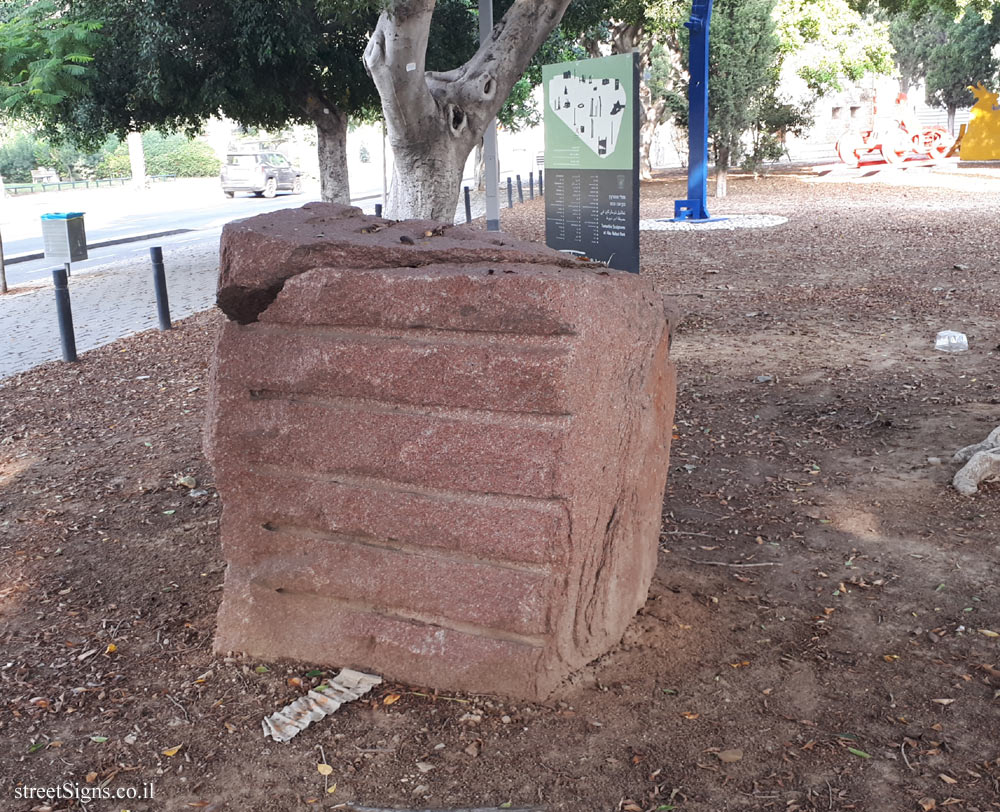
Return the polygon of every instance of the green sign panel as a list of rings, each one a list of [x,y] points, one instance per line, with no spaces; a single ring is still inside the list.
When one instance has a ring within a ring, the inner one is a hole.
[[[546,204],[546,243],[551,247],[607,263],[610,267],[637,272],[639,268],[638,196],[638,133],[639,129],[638,53],[543,66]]]

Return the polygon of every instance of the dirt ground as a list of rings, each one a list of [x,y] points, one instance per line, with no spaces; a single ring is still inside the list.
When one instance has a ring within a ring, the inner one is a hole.
[[[78,802],[21,800],[27,788],[67,785],[79,794],[154,786],[155,801],[96,801],[90,810],[234,810],[258,812],[367,806],[415,809],[481,806],[595,812],[766,810],[1000,810],[1000,486],[988,484],[972,499],[951,489],[952,453],[1000,424],[997,363],[1000,358],[1000,179],[909,170],[850,182],[801,174],[732,179],[729,199],[711,202],[713,213],[778,213],[788,224],[756,230],[642,234],[644,269],[685,313],[673,346],[679,369],[678,409],[658,568],[648,602],[616,649],[587,668],[542,706],[471,696],[435,696],[420,686],[384,685],[283,745],[263,740],[259,720],[331,674],[311,663],[275,664],[212,655],[211,641],[223,570],[218,541],[219,501],[200,448],[207,362],[215,315],[200,314],[169,334],[146,333],[86,354],[79,366],[52,364],[0,383],[0,810],[82,809]],[[683,182],[669,177],[643,186],[643,217],[669,216]],[[505,228],[520,237],[542,238],[543,205],[537,200],[505,216]],[[962,355],[934,352],[934,335],[943,328],[967,332],[971,349]]]

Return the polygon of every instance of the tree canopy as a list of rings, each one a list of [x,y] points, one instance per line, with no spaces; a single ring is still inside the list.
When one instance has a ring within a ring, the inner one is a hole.
[[[93,51],[101,41],[98,32],[102,25],[97,19],[75,18],[62,14],[61,5],[53,0],[25,0],[8,4],[0,13],[0,113],[9,118],[18,118],[36,121],[47,120],[52,111],[70,96],[83,92],[86,80],[96,75],[89,67],[93,60]]]
[[[981,83],[992,86],[997,76],[998,62],[992,52],[1000,37],[1000,18],[987,22],[977,9],[969,9],[957,20],[945,15],[938,15],[935,21],[938,36],[927,57],[926,95],[927,103],[948,110],[949,127],[953,128],[956,108],[973,104],[974,98],[968,86]]]

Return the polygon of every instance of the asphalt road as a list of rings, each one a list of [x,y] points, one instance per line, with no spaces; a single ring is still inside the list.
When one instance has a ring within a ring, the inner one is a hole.
[[[272,199],[257,198],[251,195],[239,195],[231,200],[223,196],[215,183],[189,183],[154,187],[140,200],[125,194],[109,195],[107,189],[69,195],[30,196],[4,199],[5,215],[1,220],[7,279],[10,286],[50,279],[51,270],[62,263],[43,259],[18,260],[19,255],[41,253],[43,249],[38,218],[41,211],[84,211],[88,244],[131,238],[141,235],[177,231],[182,233],[90,249],[88,260],[71,265],[73,272],[81,273],[107,263],[148,254],[149,246],[162,245],[168,264],[170,248],[217,242],[223,225],[228,222],[287,207],[297,207],[319,198],[317,187],[307,187],[301,195],[281,194]],[[369,196],[354,200],[355,204],[371,207],[378,198]]]

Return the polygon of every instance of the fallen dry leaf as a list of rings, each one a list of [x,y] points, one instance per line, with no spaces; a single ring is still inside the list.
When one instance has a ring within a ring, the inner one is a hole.
[[[938,777],[944,782],[951,785],[958,784],[957,780],[946,774],[942,773]]]
[[[719,752],[717,755],[720,761],[727,763],[734,763],[740,761],[743,756],[743,749],[728,749]]]
[[[700,714],[691,712],[681,712],[683,717],[690,720],[694,720],[699,718]]]
[[[396,703],[401,698],[401,694],[394,693],[386,696],[383,700],[383,704],[387,706]]]
[[[952,698],[936,698],[931,700],[933,702],[945,706],[952,704],[956,700]]]
[[[324,763],[318,763],[317,766],[317,770],[321,775],[328,776],[333,773],[333,769],[331,765]]]
[[[98,777],[98,773],[94,771],[90,771],[85,777],[86,783],[94,783]]]
[[[918,804],[924,812],[929,812],[936,808],[936,799],[929,797],[925,797],[918,800]]]
[[[173,757],[183,748],[183,743],[174,747],[166,749],[160,752],[162,755],[168,757]]]
[[[996,638],[1000,637],[1000,633],[989,629],[978,629],[979,633],[987,637],[992,638]]]

